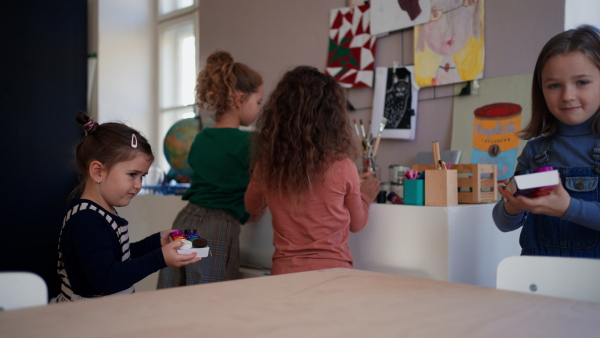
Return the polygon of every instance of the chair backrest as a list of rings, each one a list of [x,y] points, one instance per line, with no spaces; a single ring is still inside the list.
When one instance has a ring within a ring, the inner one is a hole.
[[[496,288],[507,290],[587,301],[600,302],[600,259],[535,256],[512,256],[504,259],[498,264],[497,273]]]
[[[30,272],[0,272],[0,311],[6,310],[10,310],[28,307],[44,305],[48,304],[48,292],[46,283],[41,277],[34,273]]]

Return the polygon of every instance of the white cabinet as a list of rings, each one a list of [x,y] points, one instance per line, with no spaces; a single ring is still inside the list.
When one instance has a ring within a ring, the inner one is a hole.
[[[365,270],[491,287],[495,287],[496,267],[503,258],[514,255],[520,255],[519,231],[504,233],[497,229],[492,218],[493,203],[487,204],[464,204],[448,207],[412,206],[385,204],[371,204],[368,225],[360,232],[352,235],[349,243],[355,263],[355,268]]]

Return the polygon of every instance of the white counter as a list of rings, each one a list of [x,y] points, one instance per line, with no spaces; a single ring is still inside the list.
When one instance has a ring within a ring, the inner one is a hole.
[[[505,257],[521,254],[518,241],[519,231],[503,234],[495,227],[491,215],[494,204],[473,204],[448,207],[410,206],[386,204],[372,204],[368,223],[364,230],[352,235],[349,243],[357,269],[470,284],[494,288],[497,264]],[[135,197],[129,206],[117,211],[130,222],[130,236],[133,242],[160,230],[170,229],[175,215],[188,203],[177,196],[144,195]],[[267,269],[271,268],[271,256],[273,252],[271,217],[269,213],[257,222],[244,225],[240,237],[241,263],[253,267]],[[155,289],[158,272],[135,285],[138,291]]]

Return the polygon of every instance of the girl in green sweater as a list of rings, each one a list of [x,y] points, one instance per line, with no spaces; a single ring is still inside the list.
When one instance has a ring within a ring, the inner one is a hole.
[[[191,186],[182,197],[190,202],[179,212],[173,224],[173,230],[195,229],[199,235],[207,240],[211,253],[198,264],[194,264],[181,268],[166,268],[160,271],[157,288],[163,288],[236,279],[239,272],[239,242],[240,226],[249,220],[250,216],[244,206],[244,195],[249,182],[250,141],[251,133],[239,130],[239,126],[248,126],[252,124],[260,111],[259,107],[264,93],[262,76],[246,65],[234,61],[230,54],[224,51],[215,51],[208,58],[205,66],[198,76],[196,88],[196,101],[199,106],[214,112],[216,124],[209,128],[202,130],[195,138],[190,150],[188,161],[193,170]]]

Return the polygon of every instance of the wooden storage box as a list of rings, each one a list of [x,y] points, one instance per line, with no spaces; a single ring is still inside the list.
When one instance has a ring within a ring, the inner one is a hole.
[[[458,204],[457,174],[457,170],[440,170],[435,169],[433,170],[425,170],[425,206],[453,206]]]
[[[459,203],[472,204],[493,202],[497,201],[497,166],[494,164],[461,164],[456,166],[458,171]]]
[[[450,167],[458,171],[457,179],[458,203],[469,204],[488,203],[497,201],[497,166],[493,164],[457,164]],[[420,172],[424,170],[430,170],[435,168],[434,165],[413,165],[412,168]]]

